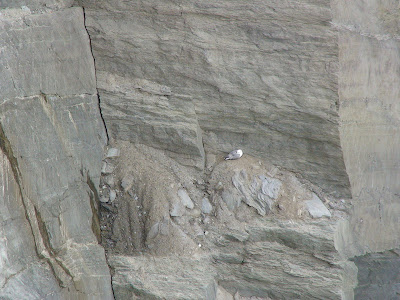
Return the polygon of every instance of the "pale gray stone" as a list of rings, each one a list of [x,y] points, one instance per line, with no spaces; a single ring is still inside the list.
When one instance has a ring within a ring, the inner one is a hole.
[[[121,186],[124,190],[126,192],[131,189],[131,186],[132,188],[134,182],[134,178],[130,175],[128,175],[124,177],[121,181]]]
[[[172,205],[172,209],[170,211],[170,216],[175,217],[180,217],[184,215],[185,211],[185,209],[181,201],[178,201]]]
[[[206,257],[200,256],[195,261],[185,256],[179,257],[173,256],[159,257],[159,258],[144,256],[126,257],[128,256],[110,256],[110,265],[117,271],[113,277],[114,294],[116,299],[134,299],[139,295],[146,295],[145,299],[189,299],[208,300],[215,299],[216,293],[216,283],[214,277],[214,271],[210,266]],[[193,267],[188,268],[189,264]],[[145,280],[149,278],[152,280]]]
[[[160,225],[158,221],[157,223],[153,224],[148,233],[147,236],[148,239],[153,239],[157,236],[160,231]]]
[[[115,148],[110,148],[107,153],[106,157],[108,158],[112,158],[120,156],[120,150]]]
[[[110,175],[105,176],[103,177],[104,183],[108,185],[109,187],[113,188],[115,185],[115,181],[114,176]]]
[[[61,0],[63,1],[57,0],[2,0],[0,3],[0,8],[15,8],[27,11],[39,11],[39,12],[45,8],[48,9],[57,10],[71,7],[76,0]]]
[[[267,214],[272,210],[274,203],[274,202],[272,199],[265,195],[261,192],[260,191],[257,195],[257,199],[259,203],[261,203],[263,208],[262,212],[262,216],[263,214]],[[265,213],[263,212],[265,211]]]
[[[236,189],[243,197],[244,202],[248,205],[255,208],[259,214],[263,216],[267,214],[271,211],[274,201],[272,201],[278,197],[281,184],[279,180],[271,178],[269,179],[265,176],[259,176],[263,180],[261,186],[260,185],[259,181],[254,178],[251,184],[245,170],[241,170],[240,172],[236,172],[232,178],[232,182]],[[276,198],[271,198],[265,193],[267,193]],[[233,206],[228,206],[229,207],[235,207]],[[229,203],[233,201],[230,200]]]
[[[190,209],[192,209],[194,208],[194,204],[192,200],[185,189],[179,189],[178,191],[178,195],[181,200],[182,204],[186,207]]]
[[[169,221],[168,219],[164,219],[162,220],[164,221],[160,222],[159,231],[161,235],[169,235],[170,232]]]
[[[211,213],[213,208],[211,204],[208,199],[209,198],[204,197],[202,200],[201,208],[202,212],[206,214],[210,214]]]
[[[228,209],[232,211],[239,207],[241,202],[241,199],[237,197],[234,197],[231,193],[227,191],[223,191],[221,194],[222,199],[225,203],[227,205]]]
[[[0,241],[11,241],[1,245],[0,299],[43,299],[112,298],[111,279],[103,248],[97,243],[100,238],[100,228],[97,217],[98,201],[96,197],[100,181],[101,161],[106,140],[104,127],[99,110],[94,65],[89,39],[85,28],[82,8],[66,8],[61,1],[48,1],[49,6],[45,8],[46,1],[0,1],[0,7],[17,4],[28,6],[24,9],[0,10],[0,127],[2,158],[0,189],[5,193],[0,199],[1,212],[0,221]],[[15,183],[6,183],[13,179]]]
[[[111,140],[122,139],[160,149],[181,164],[202,169],[204,165],[203,142],[214,154],[244,146],[247,153],[297,173],[329,194],[356,197],[351,210],[331,204],[333,217],[279,223],[279,215],[247,222],[245,239],[233,228],[243,226],[230,214],[228,233],[223,233],[227,224],[218,224],[219,215],[204,218],[210,232],[198,253],[183,258],[172,251],[163,257],[110,259],[116,271],[113,281],[116,298],[215,299],[217,282],[228,298],[263,298],[268,294],[280,299],[308,298],[353,299],[357,268],[347,258],[370,252],[397,248],[400,244],[398,232],[399,116],[399,12],[397,2],[389,0],[279,1],[190,1],[1,0],[0,5],[0,99],[1,145],[7,157],[3,157],[0,184],[4,194],[0,201],[0,298],[11,299],[111,299],[110,276],[103,253],[94,236],[98,235],[96,191],[98,186],[105,135],[99,114],[97,92],[101,95],[101,106]],[[232,185],[225,182],[206,190],[223,196],[231,209],[236,209],[242,200],[263,216],[269,213],[281,195],[277,186],[239,172]],[[397,284],[381,275],[391,275],[393,266],[377,264],[383,268],[371,273],[367,290],[357,289],[357,297],[396,298]],[[81,10],[71,5],[85,5],[87,29],[91,36],[97,71],[97,91],[94,65]],[[168,221],[159,222],[157,238],[176,238]],[[329,215],[321,206],[322,201],[307,201],[315,215]],[[129,201],[138,200],[132,181],[122,181],[123,188],[132,196]],[[168,203],[160,200],[150,213],[159,214],[162,206],[168,215]],[[200,214],[198,209],[191,209],[190,215],[183,217],[181,226]],[[127,230],[126,245],[132,237],[141,241],[140,233]],[[206,167],[210,171],[220,163],[211,155]],[[352,213],[350,218],[342,211],[343,220],[338,222],[336,208]],[[203,192],[191,190],[191,196],[201,199]],[[372,262],[382,258],[371,255]],[[139,184],[137,194],[145,189]]]
[[[101,196],[99,200],[101,201],[99,202],[105,203],[109,202],[110,199],[109,198],[105,196]]]
[[[379,252],[400,247],[398,220],[400,213],[399,199],[400,189],[399,181],[400,167],[399,161],[400,153],[400,113],[399,106],[400,72],[400,60],[398,55],[400,47],[399,37],[400,35],[398,1],[374,0],[368,1],[368,5],[360,5],[359,1],[338,0],[333,2],[333,25],[338,31],[339,50],[338,79],[340,99],[341,133],[342,149],[348,175],[352,184],[352,194],[354,198],[350,223],[343,232],[345,243],[344,247],[348,256],[352,257],[371,252]]]
[[[202,249],[206,245],[213,248],[214,252],[198,254],[195,259],[185,256],[170,255],[166,256],[138,256],[132,257],[113,255],[109,256],[109,263],[115,272],[113,283],[116,299],[133,298],[138,295],[146,294],[148,298],[181,299],[216,299],[217,294],[222,295],[215,285],[212,289],[209,285],[217,279],[223,288],[225,296],[237,294],[263,298],[272,294],[280,298],[295,299],[300,295],[307,298],[342,299],[342,276],[346,273],[356,275],[354,263],[341,261],[336,252],[333,239],[327,238],[333,236],[334,230],[332,226],[314,223],[268,220],[262,219],[257,226],[253,223],[245,231],[211,226],[211,244],[204,241],[200,243]],[[336,265],[333,269],[327,261]],[[317,255],[315,249],[320,249]]]
[[[112,202],[116,199],[117,195],[116,191],[114,190],[110,190],[109,194],[109,198],[110,202]]]
[[[103,162],[103,165],[101,171],[102,174],[111,174],[113,172],[115,168],[113,164],[109,162]]]
[[[101,97],[102,113],[110,135],[114,138],[131,141],[133,143],[142,143],[157,148],[167,150],[167,154],[174,158],[180,163],[203,169],[205,158],[202,140],[202,132],[198,123],[194,104],[190,97],[165,92],[167,95],[162,95],[154,90],[169,90],[165,87],[161,86],[154,82],[122,76],[98,70],[97,77],[100,88]],[[147,88],[152,85],[151,89]]]
[[[86,26],[91,37],[98,75],[98,85],[104,119],[112,137],[143,143],[179,154],[179,160],[202,157],[202,141],[221,153],[246,145],[245,153],[254,153],[276,164],[298,172],[330,193],[350,196],[350,186],[343,159],[339,133],[339,101],[337,67],[339,57],[337,31],[331,26],[332,13],[330,1],[266,1],[246,2],[225,0],[216,2],[212,0],[167,2],[131,2],[111,0],[105,6],[94,0],[85,0]],[[160,92],[163,86],[170,87],[167,93]]]
[[[262,184],[261,189],[262,193],[275,200],[278,198],[281,186],[282,186],[282,182],[278,179],[269,177],[262,175],[260,177],[261,181],[262,179]]]
[[[330,212],[316,194],[313,193],[312,199],[310,200],[305,201],[306,206],[308,211],[312,217],[313,218],[317,218],[326,217],[330,218],[331,217],[331,213]]]

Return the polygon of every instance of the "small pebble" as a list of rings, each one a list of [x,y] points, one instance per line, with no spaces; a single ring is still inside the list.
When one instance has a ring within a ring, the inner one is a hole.
[[[113,202],[116,198],[117,195],[115,190],[110,190],[110,194],[109,197],[111,202]]]
[[[223,186],[222,182],[218,182],[218,183],[215,188],[216,190],[220,190],[224,187]]]
[[[107,153],[107,157],[106,155],[107,158],[118,157],[120,154],[120,150],[116,148],[110,148]]]
[[[209,198],[204,197],[202,200],[201,208],[202,212],[206,214],[210,214],[211,213],[213,208],[211,204],[208,199]]]
[[[101,173],[105,174],[109,174],[113,172],[114,170],[114,166],[112,164],[105,162],[104,161],[103,166],[101,172]]]
[[[190,197],[185,189],[179,189],[178,192],[178,196],[180,197],[182,204],[186,207],[190,209],[192,209],[194,208],[194,204]]]

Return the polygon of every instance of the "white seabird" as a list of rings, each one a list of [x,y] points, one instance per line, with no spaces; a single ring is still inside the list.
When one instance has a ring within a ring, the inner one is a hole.
[[[236,150],[235,150],[229,153],[225,158],[225,160],[235,160],[241,158],[243,154],[243,151],[240,149]]]

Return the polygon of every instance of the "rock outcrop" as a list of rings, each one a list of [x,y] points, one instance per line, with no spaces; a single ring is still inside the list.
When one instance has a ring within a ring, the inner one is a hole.
[[[398,234],[399,196],[400,191],[398,158],[400,146],[399,131],[400,118],[399,89],[400,77],[399,70],[400,28],[398,23],[399,7],[391,1],[372,1],[367,11],[345,1],[337,1],[335,8],[336,15],[334,26],[338,29],[340,54],[339,93],[341,102],[340,113],[342,121],[341,134],[344,156],[352,188],[353,199],[355,203],[351,223],[354,240],[350,255],[358,255],[373,251],[382,251],[400,246],[400,238]],[[352,11],[351,16],[347,15],[344,11]]]
[[[236,161],[224,161],[222,155],[211,160],[212,153],[207,150],[207,156],[212,162],[204,173],[194,168],[179,164],[165,152],[148,146],[119,141],[113,144],[121,151],[119,156],[105,158],[106,164],[115,166],[112,173],[103,174],[100,195],[108,195],[115,190],[118,197],[101,204],[101,220],[103,244],[107,251],[110,265],[113,270],[113,288],[117,299],[141,298],[194,299],[220,299],[220,291],[225,291],[225,299],[233,299],[235,294],[245,297],[269,297],[273,299],[302,297],[331,299],[352,298],[357,276],[355,265],[335,245],[335,239],[341,223],[347,220],[351,203],[345,200],[338,201],[311,184],[301,183],[294,174],[280,169],[247,155]]]
[[[195,1],[166,1],[127,2],[115,0],[105,2],[85,1],[86,23],[90,36],[99,76],[98,85],[104,118],[111,137],[158,147],[174,153],[184,154],[192,159],[201,158],[203,153],[201,141],[216,151],[228,152],[240,146],[244,151],[297,172],[336,196],[349,196],[350,192],[340,144],[337,83],[338,49],[336,31],[330,26],[331,12],[329,1],[302,1],[288,2],[276,1],[245,3],[226,1],[204,1],[200,4]],[[125,93],[126,82],[130,82],[129,93]],[[119,93],[114,93],[120,84]]]
[[[1,208],[1,252],[0,299],[112,299],[111,279],[103,249],[98,243],[100,231],[97,213],[97,187],[99,183],[103,147],[106,142],[105,132],[99,111],[95,79],[94,64],[89,45],[89,39],[85,28],[82,8],[64,8],[58,11],[45,9],[39,5],[33,5],[32,12],[29,7],[1,10],[0,23],[0,99],[0,142],[2,167],[0,171],[2,195],[0,204]]]
[[[0,186],[2,193],[0,200],[0,299],[7,299],[304,299],[354,299],[395,297],[398,292],[399,204],[399,89],[400,7],[391,0],[222,1],[22,0],[2,0],[0,5]],[[224,161],[224,154],[239,148],[245,152],[240,160]]]

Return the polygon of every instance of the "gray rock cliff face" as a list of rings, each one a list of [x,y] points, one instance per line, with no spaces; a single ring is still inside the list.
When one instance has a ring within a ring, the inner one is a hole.
[[[397,2],[389,1],[333,1],[334,25],[338,30],[339,42],[339,88],[342,144],[346,166],[351,184],[354,208],[348,225],[345,241],[347,257],[358,256],[355,261],[359,269],[359,286],[355,292],[356,299],[385,299],[398,297],[398,281],[397,254],[400,242],[398,221],[399,211],[399,123],[400,117],[399,102],[400,62],[399,58],[400,40],[399,7]]]
[[[356,248],[351,250],[357,255],[372,251],[382,251],[399,245],[398,225],[399,177],[399,127],[400,113],[398,85],[400,81],[399,67],[400,29],[398,22],[399,8],[391,1],[372,1],[367,9],[362,9],[344,1],[337,1],[335,25],[338,29],[340,52],[339,93],[341,100],[340,113],[342,121],[341,134],[343,149],[355,204],[352,220]],[[352,11],[350,17],[342,11]]]
[[[348,178],[345,170],[340,143],[338,125],[339,121],[337,84],[338,50],[336,31],[330,27],[331,13],[329,1],[316,2],[312,1],[259,1],[248,3],[225,1],[201,1],[167,1],[125,2],[116,0],[103,2],[93,1],[83,1],[86,8],[86,24],[91,38],[97,69],[101,75],[98,85],[104,117],[111,137],[151,145],[157,144],[168,151],[185,153],[192,158],[202,156],[201,143],[196,142],[203,137],[203,142],[216,151],[228,151],[239,146],[247,153],[253,154],[300,173],[308,179],[338,196],[350,194]],[[130,81],[136,88],[131,87],[131,95],[115,95],[115,86],[110,86],[104,78],[109,79],[120,76],[116,83]],[[165,103],[169,103],[168,113],[172,118],[164,118],[157,108],[167,112]],[[201,128],[202,133],[194,129],[188,132],[182,131],[182,128]],[[135,119],[122,115],[127,113],[131,116],[134,109]],[[148,120],[156,120],[163,119],[149,124]],[[157,86],[157,93],[150,85]],[[147,98],[148,92],[155,96]],[[163,86],[166,92],[159,92]],[[160,136],[167,140],[160,142]]]
[[[1,203],[1,280],[0,299],[111,299],[112,295],[109,269],[106,263],[104,251],[98,242],[100,228],[96,210],[96,198],[99,181],[102,153],[106,138],[99,112],[93,61],[85,28],[82,8],[65,8],[58,11],[46,10],[33,5],[32,10],[28,7],[1,10],[0,23],[1,48],[0,67],[0,106],[1,186],[2,190]]]
[[[0,299],[355,299],[395,297],[398,292],[399,204],[399,73],[400,7],[391,0],[253,1],[188,1],[0,0],[0,221]],[[239,148],[244,151],[244,157],[234,161],[224,161],[224,154]]]

